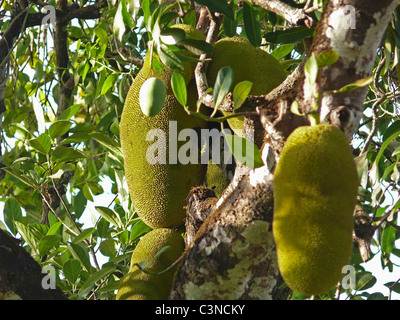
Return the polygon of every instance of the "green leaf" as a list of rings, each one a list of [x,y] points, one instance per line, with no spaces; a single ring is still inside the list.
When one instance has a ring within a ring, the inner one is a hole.
[[[143,11],[143,14],[144,22],[146,26],[149,26],[149,21],[151,17],[151,12],[150,5],[152,1],[153,0],[142,0],[141,3],[141,7]],[[149,27],[148,29],[150,29]]]
[[[132,227],[130,235],[130,241],[132,241],[146,233],[152,229],[141,220],[138,220]]]
[[[399,282],[395,282],[391,281],[393,282],[388,282],[384,284],[387,287],[392,291],[397,292],[395,293],[400,293],[400,284]]]
[[[61,236],[59,235],[54,234],[52,235],[47,235],[41,238],[38,245],[39,254],[43,257],[44,256],[49,252],[51,248],[56,247],[60,244],[61,238]]]
[[[38,122],[38,128],[39,132],[44,132],[45,130],[45,123],[44,114],[42,106],[38,103],[33,103],[33,106],[34,112]]]
[[[185,39],[186,35],[185,31],[181,29],[175,28],[169,28],[167,29],[162,31],[160,35],[160,37],[161,41],[167,45],[175,45],[184,39]]]
[[[294,48],[295,45],[293,44],[283,44],[281,45],[280,45],[271,52],[271,55],[277,59],[278,61],[285,57],[286,56],[291,53],[291,52]]]
[[[300,116],[304,116],[305,115],[301,113],[299,109],[299,106],[297,101],[293,101],[291,105],[291,108],[290,109],[292,113]]]
[[[99,72],[99,76],[96,85],[96,92],[95,96],[96,98],[99,97],[103,87],[104,81],[105,83],[106,75],[106,69],[103,69]]]
[[[18,202],[13,198],[8,198],[5,203],[3,211],[4,215],[4,221],[7,226],[14,235],[16,235],[17,229],[15,225],[14,224],[15,220],[20,222],[22,218],[22,211],[20,206]]]
[[[179,46],[182,46],[193,54],[198,56],[204,53],[211,53],[213,49],[212,45],[202,40],[192,39],[183,39],[183,40],[179,42]]]
[[[234,20],[234,16],[232,8],[227,4],[226,0],[196,0],[195,2],[208,7],[211,11],[221,13],[228,17],[229,19]]]
[[[50,228],[47,233],[47,235],[53,235],[57,233],[59,229],[62,225],[62,223],[63,222],[59,221],[55,223],[54,223]]]
[[[116,270],[116,267],[112,266],[108,266],[110,267],[103,267],[101,270],[94,273],[87,279],[80,289],[80,293],[79,294],[80,298],[82,298],[86,296],[91,290],[95,285],[97,281],[101,280],[101,279],[105,278]]]
[[[22,237],[28,244],[33,251],[37,252],[37,246],[36,242],[37,240],[33,233],[32,232],[29,226],[22,223],[23,222],[14,221],[16,227],[19,233],[20,233]]]
[[[157,51],[162,62],[164,64],[173,70],[182,71],[184,71],[184,67],[182,63],[178,57],[165,45],[161,43],[158,47],[158,51]]]
[[[30,187],[36,189],[36,182],[30,176],[24,175],[21,174],[16,172],[12,169],[10,168],[4,167],[0,169],[3,170],[12,176],[18,179]]]
[[[360,275],[357,275],[356,290],[358,291],[365,290],[373,286],[376,282],[376,278],[369,272],[365,272]]]
[[[227,144],[233,155],[237,161],[251,168],[255,168],[260,167],[264,165],[262,160],[261,153],[257,146],[251,141],[243,137],[235,135],[224,133]]]
[[[107,45],[108,43],[108,36],[107,32],[103,27],[99,26],[97,26],[94,31],[95,34],[98,38],[101,46],[102,45]],[[125,3],[125,0],[120,0],[124,3]]]
[[[51,159],[53,163],[57,163],[71,161],[76,161],[80,159],[88,157],[81,151],[77,149],[75,149],[71,147],[58,146],[52,153],[51,155]]]
[[[373,75],[370,75],[372,76],[366,78],[360,79],[350,84],[344,86],[338,90],[335,90],[332,92],[337,93],[350,92],[356,89],[369,85],[373,80]]]
[[[73,105],[64,110],[59,117],[58,120],[70,120],[79,110],[82,106],[81,104],[76,104],[74,105]]]
[[[81,265],[86,271],[90,272],[91,268],[91,267],[88,250],[84,248],[78,244],[70,243],[71,244],[67,244],[68,249],[74,258],[79,261]]]
[[[383,231],[382,234],[381,243],[381,247],[382,251],[388,254],[390,254],[391,253],[393,248],[394,248],[394,244],[396,240],[396,229],[390,225],[387,225]]]
[[[110,224],[105,218],[101,218],[98,223],[96,228],[97,232],[97,235],[101,238],[105,238],[109,235],[110,229]]]
[[[116,73],[112,73],[106,78],[103,84],[100,94],[100,96],[106,94],[115,84],[118,77],[118,74]]]
[[[225,97],[229,92],[233,81],[234,74],[232,68],[229,66],[224,66],[218,72],[214,87],[213,95],[214,103],[214,107],[217,108],[221,103]]]
[[[276,31],[267,33],[265,36],[266,41],[272,43],[281,44],[296,43],[301,41],[305,38],[311,37],[315,35],[315,29],[313,28],[309,29],[308,27],[304,26],[299,26],[301,27],[288,28],[287,30],[281,31]]]
[[[373,166],[373,168],[377,166],[379,163],[383,154],[385,150],[392,141],[400,136],[400,130],[397,130],[389,136],[384,140],[378,153],[375,159]],[[378,176],[378,173],[377,174]],[[377,178],[378,180],[378,177]]]
[[[16,127],[18,131],[22,131],[24,135],[31,137],[29,136],[33,136],[33,134],[21,124],[19,123],[12,123],[8,126],[12,127]]]
[[[123,165],[124,159],[124,158],[120,145],[108,136],[102,133],[98,132],[94,133],[91,133],[90,136],[92,138],[105,147],[113,153],[120,161]]]
[[[243,13],[244,25],[246,33],[246,35],[250,42],[254,47],[256,47],[260,46],[261,42],[261,29],[258,14],[258,9],[246,1],[244,1],[243,6]]]
[[[127,230],[126,230],[122,231],[122,232],[118,234],[118,239],[119,243],[126,244],[129,242],[129,231]]]
[[[100,206],[96,206],[95,208],[105,220],[106,220],[117,227],[121,228],[124,226],[123,225],[118,214],[113,210],[107,207]]]
[[[66,133],[67,133],[70,128],[72,125],[73,124],[69,121],[65,120],[59,120],[55,122],[49,127],[49,132],[50,138],[54,139],[60,137]]]
[[[317,63],[319,68],[322,68],[333,64],[337,61],[339,57],[337,52],[333,50],[326,50],[322,52],[317,56]]]
[[[182,74],[177,72],[174,72],[171,77],[171,86],[174,94],[178,101],[182,106],[186,107],[187,103],[187,91],[185,82],[184,78]]]
[[[64,263],[63,268],[63,273],[65,277],[70,283],[75,284],[76,282],[79,278],[82,270],[81,265],[79,261],[72,258],[71,258]]]
[[[117,37],[119,41],[122,41],[123,36],[126,30],[123,11],[124,9],[123,4],[124,0],[120,0],[122,1],[119,1],[118,5],[114,18],[113,27],[113,31],[114,33]]]
[[[40,137],[34,138],[29,140],[29,145],[38,151],[44,154],[48,154],[50,150],[51,146],[51,141],[49,137],[46,133],[44,133],[39,136]]]
[[[318,73],[318,64],[314,53],[312,53],[310,57],[306,62],[304,68],[305,75],[309,82],[312,87],[313,87],[316,81]]]
[[[114,257],[116,255],[116,251],[115,242],[113,239],[106,239],[100,243],[100,247],[99,248],[101,252],[104,256],[110,257]]]
[[[238,83],[235,87],[233,91],[234,110],[239,109],[247,98],[250,93],[251,89],[252,89],[253,83],[249,81],[243,81]]]
[[[229,18],[225,15],[223,19],[223,26],[226,36],[231,37],[235,36],[236,35],[237,23],[234,19],[231,19]],[[231,7],[234,6],[234,2],[231,2]]]
[[[84,195],[86,199],[93,202],[93,197],[91,193],[90,189],[87,183],[85,183],[82,189]]]
[[[83,230],[81,233],[72,240],[72,243],[78,243],[85,240],[86,239],[96,231],[96,229],[94,228],[90,228]]]

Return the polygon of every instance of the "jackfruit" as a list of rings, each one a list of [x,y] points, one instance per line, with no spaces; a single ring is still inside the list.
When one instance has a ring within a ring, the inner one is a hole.
[[[276,244],[278,264],[282,276],[287,285],[296,292],[307,295],[326,293],[339,282],[344,275],[341,268],[349,263],[352,251],[353,211],[355,207],[358,187],[358,177],[354,160],[346,137],[340,129],[329,124],[319,124],[314,126],[306,126],[298,127],[288,138],[284,146],[274,173],[274,183],[273,187],[274,197],[273,233]]]
[[[173,279],[177,268],[177,265],[166,272],[163,272],[170,267],[180,257],[184,250],[184,240],[180,233],[171,229],[164,228],[155,229],[146,234],[138,243],[132,255],[130,269],[126,276],[121,281],[116,299],[119,300],[163,300],[167,299],[172,286]],[[143,271],[136,265],[140,263],[146,261]],[[159,254],[159,251],[167,246],[164,250]]]
[[[187,164],[180,163],[177,155],[183,145],[191,142],[183,141],[177,141],[177,135],[184,129],[191,129],[205,126],[205,121],[193,116],[189,116],[173,95],[170,83],[172,70],[166,67],[161,71],[150,68],[151,59],[148,51],[142,68],[134,80],[127,95],[120,123],[120,137],[124,160],[125,174],[132,201],[137,213],[146,224],[153,228],[171,227],[183,224],[185,216],[185,201],[188,193],[193,186],[202,185],[204,178],[204,174],[200,159]],[[167,94],[164,106],[160,113],[151,118],[144,115],[139,107],[139,92],[142,85],[148,77],[156,77],[163,82],[167,90]],[[188,105],[195,107],[198,98],[194,80],[188,84]],[[152,164],[152,160],[158,160],[160,162]],[[154,143],[154,135],[157,139]],[[158,58],[154,54],[154,59]]]
[[[210,160],[207,167],[206,177],[207,185],[209,188],[213,189],[217,197],[220,197],[229,184],[228,180],[225,176],[223,172],[220,167],[211,160]]]
[[[235,36],[230,38],[224,38],[216,42],[212,54],[212,60],[207,71],[207,78],[209,86],[214,87],[218,71],[225,66],[230,66],[234,74],[232,90],[237,83],[247,80],[253,83],[250,95],[261,95],[266,94],[279,85],[286,77],[286,73],[277,60],[271,55],[262,49],[252,46],[250,42],[243,38]],[[243,117],[228,118],[228,122],[231,128],[237,135],[242,136],[243,124]],[[232,113],[224,112],[225,116]],[[240,112],[240,108],[236,111]]]
[[[198,61],[196,60],[198,57],[190,51],[184,51],[180,53],[182,59],[182,63],[184,68],[183,75],[186,82],[189,82],[194,76],[194,69]],[[200,40],[205,41],[206,37],[201,31],[192,26],[185,24],[177,24],[170,27],[173,29],[178,29],[183,30],[186,34],[187,38],[195,40]]]

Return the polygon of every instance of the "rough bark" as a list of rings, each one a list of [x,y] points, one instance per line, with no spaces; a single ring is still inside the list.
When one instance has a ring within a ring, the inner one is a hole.
[[[31,256],[27,251],[20,246],[18,240],[13,238],[0,229],[0,300],[9,298],[10,296],[15,298],[15,295],[20,298],[26,300],[65,300],[66,298],[62,291],[56,287],[53,289],[45,289],[42,283],[46,274],[41,272],[42,270],[39,265]]]
[[[295,115],[289,110],[293,101],[297,100],[301,111],[307,112],[315,101],[304,79],[303,65],[302,65],[275,90],[265,97],[251,97],[246,103],[260,111],[260,120],[265,129],[267,141],[263,149],[264,166],[253,170],[239,167],[228,190],[217,203],[213,212],[200,227],[191,246],[187,248],[176,276],[170,299],[281,299],[286,297],[288,291],[280,289],[281,281],[275,255],[275,246],[271,231],[273,212],[273,169],[286,139],[295,128],[308,123],[307,118]],[[341,128],[350,138],[358,126],[362,113],[367,88],[360,88],[350,92],[334,94],[330,90],[335,90],[371,74],[376,55],[376,51],[398,1],[382,1],[378,3],[372,0],[366,1],[355,0],[351,1],[328,1],[309,52],[317,54],[326,50],[335,50],[339,55],[339,60],[334,64],[321,70],[317,79],[317,85],[322,96],[319,112],[322,122],[328,122]],[[355,29],[349,28],[347,5],[355,9]]]

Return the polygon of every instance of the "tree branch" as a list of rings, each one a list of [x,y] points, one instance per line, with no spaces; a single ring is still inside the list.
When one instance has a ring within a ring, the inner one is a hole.
[[[274,12],[282,17],[292,25],[296,26],[301,25],[305,25],[310,28],[313,24],[313,19],[307,14],[312,11],[308,8],[303,9],[295,8],[283,2],[276,0],[251,0],[252,3],[264,9]],[[312,8],[315,10],[316,8]]]
[[[60,289],[56,287],[53,289],[45,289],[42,284],[43,279],[46,275],[42,270],[39,265],[30,255],[25,249],[20,246],[18,240],[11,237],[4,231],[0,229],[0,300],[8,295],[13,293],[25,300],[65,300],[66,298]]]

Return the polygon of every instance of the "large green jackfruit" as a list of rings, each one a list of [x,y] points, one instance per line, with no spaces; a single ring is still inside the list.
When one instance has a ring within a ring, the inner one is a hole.
[[[184,250],[184,241],[180,233],[171,229],[164,228],[155,229],[146,234],[138,243],[131,257],[131,266],[129,272],[121,281],[116,299],[119,300],[163,300],[167,299],[172,286],[173,279],[177,268],[176,266],[165,272],[181,255]],[[144,272],[136,264],[146,261],[144,268]],[[167,246],[164,250],[159,254],[159,251]]]
[[[314,126],[305,126],[297,128],[288,138],[283,149],[274,174],[274,206],[273,233],[276,244],[278,264],[282,276],[286,283],[292,290],[306,295],[326,293],[339,282],[344,275],[341,271],[343,266],[349,264],[352,250],[353,212],[356,202],[358,186],[358,177],[351,150],[346,137],[340,129],[328,124],[321,124]]]
[[[266,94],[279,85],[286,77],[286,73],[277,60],[271,55],[262,49],[252,46],[250,42],[243,38],[235,36],[230,38],[224,38],[216,42],[212,54],[212,61],[209,66],[207,72],[207,78],[209,86],[213,87],[215,83],[218,72],[223,66],[229,66],[233,69],[234,76],[232,90],[237,83],[247,80],[254,83],[249,95],[261,95]],[[237,134],[241,136],[243,127],[243,117],[229,118],[228,122],[232,130]],[[223,113],[227,115],[231,113]]]
[[[121,145],[124,156],[125,174],[129,190],[135,209],[142,220],[152,228],[170,227],[182,224],[185,216],[186,197],[192,187],[203,184],[204,173],[199,157],[196,163],[183,164],[179,160],[178,153],[183,145],[191,142],[185,141],[177,141],[178,134],[184,129],[204,127],[206,123],[197,117],[189,117],[173,95],[170,83],[172,70],[166,67],[163,71],[155,70],[150,68],[150,54],[148,53],[145,58],[144,65],[134,80],[127,95],[120,123],[120,133]],[[139,92],[142,85],[150,77],[155,77],[161,80],[167,88],[167,95],[164,107],[159,114],[153,117],[148,117],[143,114],[139,105]],[[188,85],[188,105],[195,107],[197,99],[197,92],[193,79]],[[165,157],[166,163],[153,163],[148,162],[152,155],[161,160]],[[152,131],[158,138],[146,137]],[[165,141],[165,146],[158,140]]]

